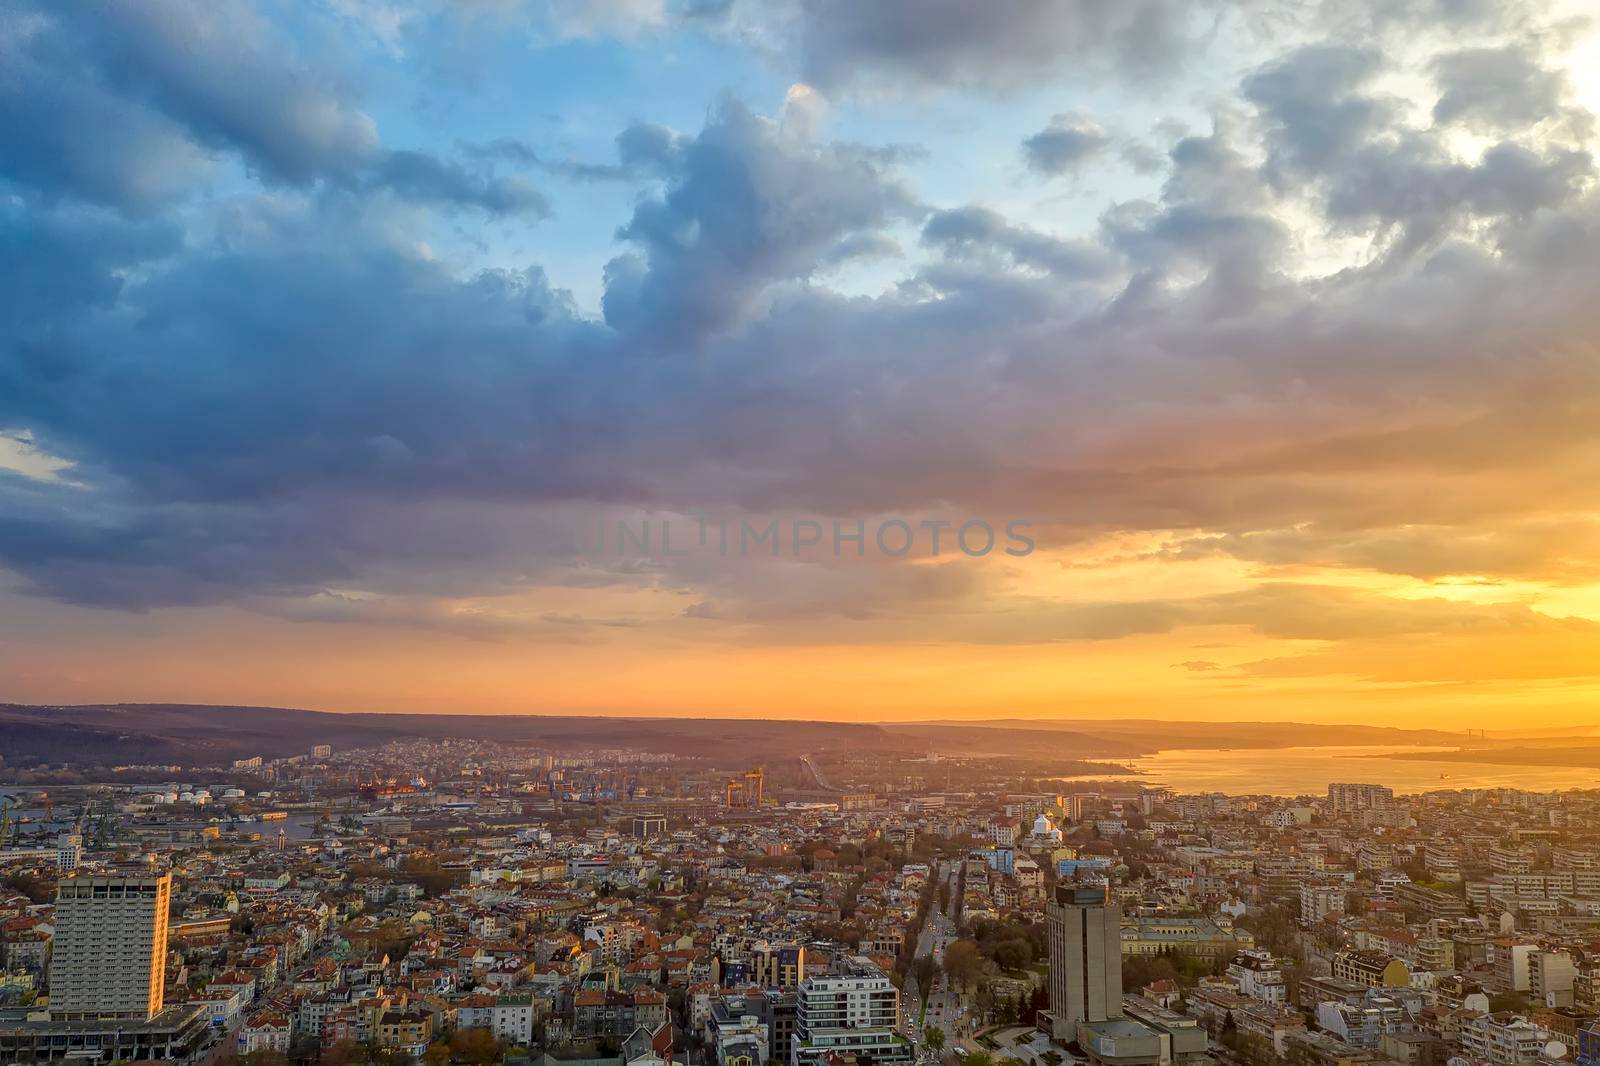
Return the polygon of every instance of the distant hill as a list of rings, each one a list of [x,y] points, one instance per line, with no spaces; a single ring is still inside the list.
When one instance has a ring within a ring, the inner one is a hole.
[[[61,706],[0,705],[0,754],[10,763],[218,765],[254,755],[275,758],[306,752],[313,744],[328,743],[338,748],[371,747],[404,737],[479,739],[556,749],[606,746],[736,761],[778,760],[804,752],[930,752],[1112,759],[1180,748],[1259,748],[1364,744],[1478,746],[1486,742],[1464,734],[1365,726],[1233,722],[1224,723],[1121,720],[870,723],[777,720],[583,716],[333,713],[289,708],[165,704],[116,704]]]
[[[267,707],[153,704],[39,706],[0,704],[0,752],[9,764],[45,761],[75,764],[139,764],[216,765],[256,755],[273,758],[305,753],[313,744],[326,743],[341,749],[375,746],[406,737],[480,739],[558,749],[604,746],[739,760],[796,755],[802,751],[910,749],[913,745],[870,724],[736,719],[642,718],[515,715],[445,715],[329,712]]]
[[[1600,742],[1590,738],[1569,738],[1569,744],[1523,744],[1428,754],[1402,753],[1391,757],[1401,759],[1426,759],[1430,761],[1452,761],[1465,763],[1509,765],[1532,767],[1583,767],[1600,768]]]
[[[901,741],[901,746],[947,754],[1079,757],[1099,758],[1136,756],[1153,752],[1156,748],[1148,742],[1071,728],[1032,727],[1031,723],[1012,725],[949,722],[909,724],[885,723],[880,726],[887,735]]]

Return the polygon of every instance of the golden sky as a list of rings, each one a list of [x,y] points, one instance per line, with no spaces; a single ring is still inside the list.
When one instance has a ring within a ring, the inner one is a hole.
[[[30,603],[26,628],[8,625],[0,657],[10,678],[9,699],[44,702],[104,699],[309,706],[334,710],[710,715],[846,719],[1148,717],[1356,722],[1442,728],[1585,723],[1592,717],[1600,646],[1595,584],[1555,584],[1537,578],[1418,578],[1333,567],[1265,565],[1214,554],[1173,557],[1188,536],[1123,535],[1003,563],[957,557],[906,564],[962,572],[927,586],[927,599],[855,599],[883,564],[845,566],[837,603],[818,598],[724,618],[683,616],[693,590],[654,583],[631,589],[534,588],[512,595],[412,603],[417,617],[384,624],[279,619],[232,607],[169,608],[129,619],[82,607]]]

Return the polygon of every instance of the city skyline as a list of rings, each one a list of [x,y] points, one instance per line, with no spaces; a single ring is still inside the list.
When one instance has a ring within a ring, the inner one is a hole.
[[[0,2],[0,696],[23,704],[192,703],[407,712],[739,717],[871,721],[1112,718],[1360,723],[1451,729],[1587,725],[1600,692],[1600,497],[1595,487],[1600,264],[1600,30],[1577,0],[1063,4],[808,0],[332,0],[310,4]],[[725,552],[705,526],[775,535]]]
[[[1412,795],[1329,750],[1326,784],[1307,778],[1295,794],[1046,776],[1067,765],[1048,749],[1028,757],[868,752],[851,745],[754,763],[737,750],[687,755],[607,736],[551,747],[445,735],[352,746],[315,739],[274,757],[193,754],[184,764],[11,764],[0,800],[0,915],[7,924],[0,997],[0,1054],[18,1062],[161,1061],[197,1066],[1160,1066],[1463,1062],[1507,1066],[1600,1060],[1600,789],[1446,782]]]

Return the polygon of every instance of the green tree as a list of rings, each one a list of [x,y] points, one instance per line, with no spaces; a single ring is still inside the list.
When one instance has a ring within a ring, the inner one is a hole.
[[[499,1060],[502,1050],[501,1044],[489,1029],[474,1027],[458,1030],[451,1039],[450,1048],[454,1061],[475,1066],[484,1066]]]
[[[926,1003],[934,982],[938,969],[937,962],[930,956],[917,957],[912,964],[910,972],[917,982],[922,1002]]]
[[[979,952],[976,942],[966,939],[953,941],[946,949],[943,963],[945,972],[952,984],[971,985],[983,972],[983,959]]]

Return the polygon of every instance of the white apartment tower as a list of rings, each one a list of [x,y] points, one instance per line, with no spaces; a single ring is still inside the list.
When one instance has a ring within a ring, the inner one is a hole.
[[[899,1032],[899,992],[881,970],[864,957],[856,956],[836,961],[833,974],[806,976],[799,984],[796,1025],[791,1054],[791,1066],[816,1066],[831,1053],[854,1054],[871,1060],[879,1066],[909,1065],[914,1060],[914,1048]]]
[[[75,1021],[114,1018],[148,1020],[161,1011],[163,1005],[171,874],[154,875],[65,877],[59,882],[55,904],[49,995],[51,1019]]]
[[[1330,783],[1328,787],[1328,803],[1332,810],[1337,813],[1387,809],[1393,806],[1394,796],[1392,788],[1376,784],[1358,783]]]

